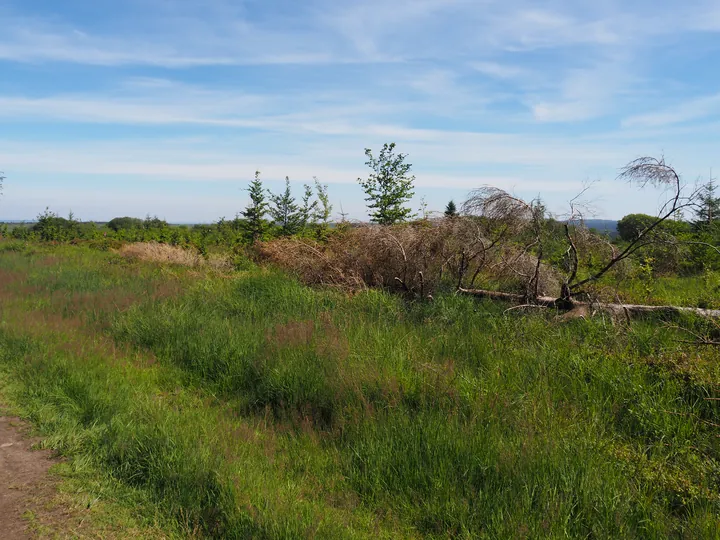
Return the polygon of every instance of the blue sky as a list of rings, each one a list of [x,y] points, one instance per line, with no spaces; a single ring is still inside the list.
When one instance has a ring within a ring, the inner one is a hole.
[[[597,181],[589,193],[599,217],[618,218],[633,211],[655,212],[662,194],[639,190],[615,180],[619,167],[638,156],[663,154],[691,183],[720,167],[720,4],[719,0],[655,1],[410,0],[349,2],[341,0],[85,0],[3,0],[0,7],[0,168],[8,177],[0,207],[0,220],[33,218],[47,206],[65,215],[71,209],[82,219],[106,219],[118,215],[156,214],[172,221],[210,221],[235,215],[248,201],[243,189],[258,168],[270,188],[277,189],[287,174],[297,189],[315,176],[329,185],[334,206],[361,220],[365,215],[363,196],[355,180],[366,173],[364,151],[394,140],[415,167],[417,201],[424,195],[432,210],[441,210],[450,198],[461,201],[469,190],[489,183],[527,198],[540,194],[552,211],[561,213],[586,181]]]

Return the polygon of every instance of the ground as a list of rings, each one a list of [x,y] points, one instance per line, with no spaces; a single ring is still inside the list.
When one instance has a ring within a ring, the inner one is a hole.
[[[0,416],[0,528],[3,538],[14,539],[37,537],[38,530],[37,523],[49,520],[61,509],[55,508],[54,500],[56,493],[55,482],[47,472],[55,462],[50,451],[33,449],[33,445],[36,441],[27,436],[27,428],[19,418]]]

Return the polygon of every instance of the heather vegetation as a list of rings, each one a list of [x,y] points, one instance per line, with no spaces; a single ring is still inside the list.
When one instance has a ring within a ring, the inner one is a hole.
[[[616,240],[586,229],[578,199],[565,217],[549,215],[541,200],[525,201],[492,187],[474,190],[463,203],[449,202],[441,215],[412,216],[407,203],[413,183],[406,157],[387,144],[377,158],[368,150],[369,179],[361,181],[375,225],[333,221],[327,186],[315,180],[297,199],[288,180],[282,193],[268,193],[258,172],[248,188],[250,203],[235,219],[202,226],[172,226],[157,218],[117,218],[102,226],[44,212],[33,225],[5,230],[0,246],[0,395],[39,430],[44,444],[66,456],[66,470],[92,498],[112,500],[129,511],[133,523],[170,536],[232,538],[449,538],[716,538],[720,525],[720,326],[720,270],[718,205],[712,182],[691,194],[681,189],[679,176],[661,160],[636,161],[624,171],[638,181],[670,188],[668,203],[657,216],[632,215],[620,222]],[[608,306],[643,304],[620,312]],[[654,311],[640,307],[693,308]]]

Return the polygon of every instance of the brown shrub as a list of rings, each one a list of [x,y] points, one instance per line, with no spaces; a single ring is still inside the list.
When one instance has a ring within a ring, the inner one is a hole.
[[[284,238],[261,244],[258,248],[260,257],[295,273],[304,283],[333,285],[348,289],[378,287],[414,295],[426,295],[432,293],[442,281],[449,279],[456,286],[472,286],[479,276],[491,279],[518,280],[528,272],[532,275],[537,259],[510,246],[501,247],[488,239],[480,222],[473,218],[454,218],[391,226],[363,225],[332,236],[325,245],[306,239]],[[541,289],[548,293],[554,292],[553,285],[559,292],[559,281],[549,267],[541,265]]]

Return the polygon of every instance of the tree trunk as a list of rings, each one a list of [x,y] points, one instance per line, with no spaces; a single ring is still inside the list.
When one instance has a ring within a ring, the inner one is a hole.
[[[639,316],[656,313],[670,315],[676,315],[682,313],[690,313],[709,318],[720,318],[720,310],[666,305],[660,306],[607,303],[594,303],[571,301],[565,299],[542,296],[535,299],[534,304],[566,311],[583,306],[593,310],[608,312],[614,315],[623,316]],[[527,299],[524,295],[479,289],[467,289],[459,288],[458,293],[483,298],[508,301],[521,305],[527,303]]]

